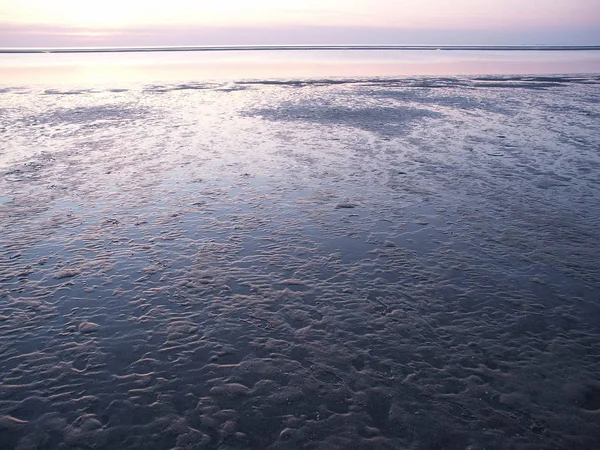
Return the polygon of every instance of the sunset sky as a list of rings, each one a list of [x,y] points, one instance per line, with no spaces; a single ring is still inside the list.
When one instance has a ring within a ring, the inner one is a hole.
[[[209,45],[278,44],[500,44],[539,44],[600,45],[600,0],[505,0],[501,2],[494,0],[310,0],[297,1],[267,0],[227,0],[217,1],[183,0],[156,1],[148,0],[109,0],[95,1],[67,0],[0,0],[0,47]]]

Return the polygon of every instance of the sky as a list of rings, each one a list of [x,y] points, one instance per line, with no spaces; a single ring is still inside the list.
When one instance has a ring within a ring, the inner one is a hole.
[[[364,44],[502,45],[535,44],[560,45],[600,45],[600,0],[302,0],[87,0],[0,0],[0,47],[151,46],[188,45]]]

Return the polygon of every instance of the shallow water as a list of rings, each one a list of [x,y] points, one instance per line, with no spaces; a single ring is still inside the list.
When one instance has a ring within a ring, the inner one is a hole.
[[[258,49],[215,51],[120,52],[98,53],[28,54],[3,54],[0,48],[0,83],[12,86],[37,84],[70,89],[77,85],[86,88],[103,84],[105,88],[122,87],[132,83],[186,83],[193,80],[237,81],[251,79],[257,80],[308,79],[335,77],[355,78],[413,76],[441,76],[495,74],[575,74],[600,72],[600,50],[490,50],[478,49],[464,50],[441,47],[445,50],[368,50],[352,48],[344,50],[319,50],[311,49],[291,51],[287,49],[272,50]]]
[[[600,182],[600,77],[590,76],[469,77],[323,80],[135,85],[117,89],[2,88],[0,115],[0,449],[264,449],[403,448],[428,449],[593,448],[600,438]]]

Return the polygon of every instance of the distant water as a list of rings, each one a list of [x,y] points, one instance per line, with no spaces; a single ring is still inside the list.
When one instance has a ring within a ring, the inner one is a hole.
[[[577,51],[600,50],[600,45],[588,46],[556,45],[552,46],[544,45],[493,45],[484,46],[479,45],[443,45],[439,46],[429,45],[238,45],[216,46],[170,46],[148,47],[70,47],[48,48],[0,48],[0,53],[130,53],[153,52],[198,52],[259,51],[337,51],[341,50],[350,51],[361,50],[376,51],[386,50],[403,51],[489,51]]]
[[[0,450],[383,449],[594,449],[600,438],[600,182],[600,78],[596,52],[465,51],[330,51],[0,55]]]
[[[600,50],[570,49],[532,50],[531,47],[517,50],[500,47],[494,50],[475,47],[467,50],[457,46],[451,50],[425,49],[339,49],[332,47],[328,49],[298,48],[294,50],[248,48],[241,50],[234,47],[223,51],[206,51],[149,51],[134,53],[113,49],[108,53],[20,54],[0,54],[0,84],[29,83],[54,85],[82,84],[107,84],[139,82],[222,80],[338,77],[378,77],[424,75],[509,74],[545,74],[600,73]]]

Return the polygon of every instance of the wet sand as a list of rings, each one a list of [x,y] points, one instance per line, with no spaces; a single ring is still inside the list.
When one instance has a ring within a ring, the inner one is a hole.
[[[596,76],[487,77],[261,81],[176,84],[99,89],[0,88],[0,449],[571,449],[594,448],[600,440],[600,188],[600,78]]]

